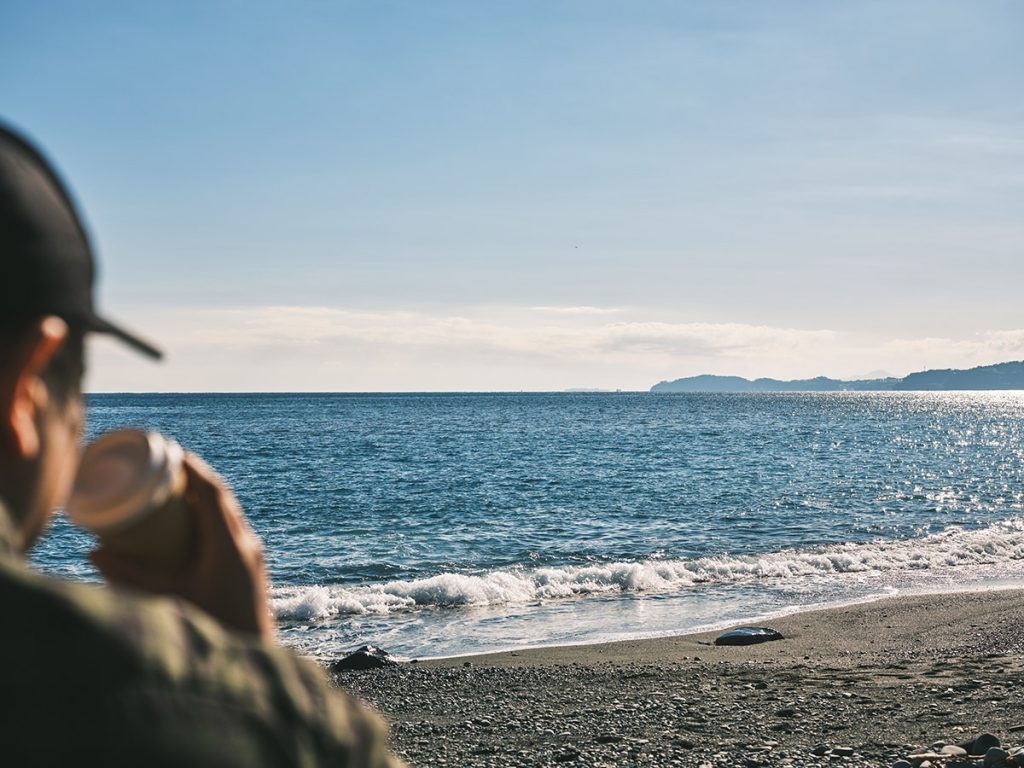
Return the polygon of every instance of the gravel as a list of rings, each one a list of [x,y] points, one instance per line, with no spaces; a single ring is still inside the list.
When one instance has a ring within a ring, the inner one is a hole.
[[[1022,593],[984,593],[972,610],[962,596],[907,598],[794,616],[772,624],[784,626],[787,640],[747,648],[715,648],[707,635],[475,657],[468,667],[461,658],[336,675],[338,685],[372,704],[390,720],[393,749],[412,766],[745,766],[892,766],[915,755],[991,733],[1010,744],[1024,721],[1021,648],[1024,638],[1007,632],[1024,617]],[[968,619],[978,619],[923,631],[927,618],[959,606]]]

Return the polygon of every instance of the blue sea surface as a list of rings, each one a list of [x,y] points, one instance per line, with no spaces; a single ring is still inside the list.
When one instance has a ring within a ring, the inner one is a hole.
[[[675,633],[809,607],[902,592],[1024,584],[1024,393],[647,394],[116,394],[88,396],[88,437],[125,425],[162,431],[205,458],[229,481],[266,546],[275,606],[285,641],[305,653],[329,659],[367,641],[404,655],[420,657]],[[84,559],[91,540],[59,517],[32,557],[39,567],[72,578],[97,579]]]

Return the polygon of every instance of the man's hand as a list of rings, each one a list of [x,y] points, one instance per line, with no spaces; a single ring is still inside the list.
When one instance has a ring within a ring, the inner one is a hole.
[[[267,583],[261,542],[248,524],[236,499],[224,482],[208,465],[195,455],[187,453],[184,464],[187,476],[186,505],[194,532],[192,556],[184,566],[173,572],[148,568],[101,547],[90,554],[91,561],[109,582],[149,592],[179,596],[207,612],[229,629],[258,636],[266,641],[274,638],[274,626],[267,594]]]

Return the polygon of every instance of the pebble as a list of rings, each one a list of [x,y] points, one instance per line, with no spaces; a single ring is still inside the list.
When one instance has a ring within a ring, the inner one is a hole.
[[[981,756],[986,754],[989,749],[993,747],[1000,747],[1001,743],[997,736],[989,733],[983,733],[976,738],[971,744],[969,748],[969,754],[974,755]]]
[[[1007,751],[997,746],[995,746],[988,749],[985,753],[983,760],[983,764],[984,768],[992,768],[1004,764],[1009,755]]]

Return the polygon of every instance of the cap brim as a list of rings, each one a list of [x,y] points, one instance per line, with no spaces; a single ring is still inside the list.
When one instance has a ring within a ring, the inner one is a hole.
[[[89,321],[89,330],[114,336],[143,354],[155,360],[163,359],[163,351],[138,336],[107,320],[94,315]]]

